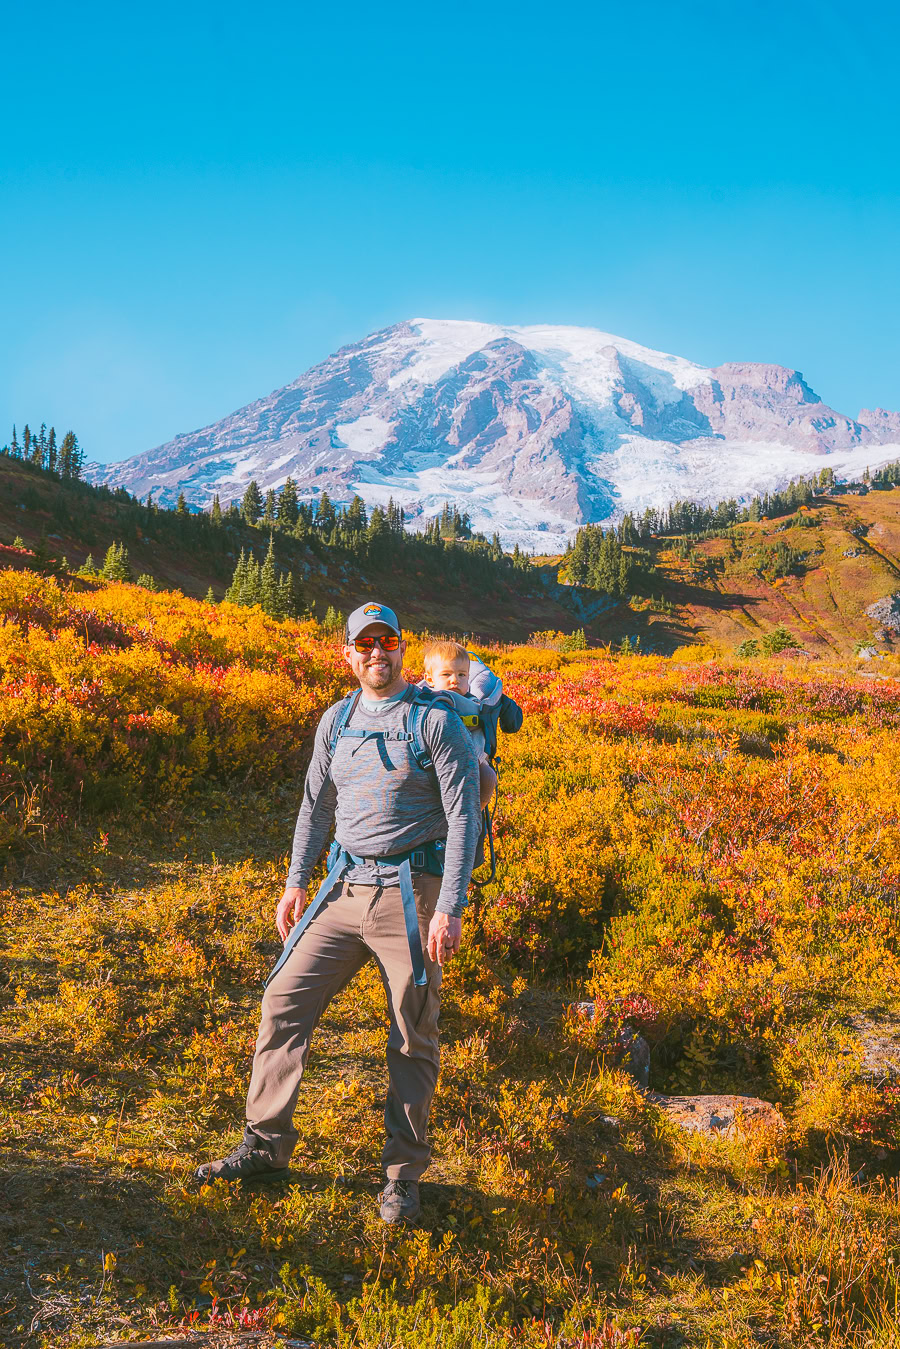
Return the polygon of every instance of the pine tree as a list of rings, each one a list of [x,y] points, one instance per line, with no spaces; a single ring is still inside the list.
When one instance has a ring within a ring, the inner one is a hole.
[[[323,491],[320,498],[316,512],[315,522],[318,530],[327,535],[334,528],[336,521],[336,513],[335,508],[327,493]]]
[[[351,533],[360,534],[364,532],[367,526],[367,519],[365,505],[362,498],[358,495],[354,495],[347,510],[345,517],[345,527]]]
[[[10,448],[11,455],[16,458],[20,457],[20,448],[17,437],[16,427],[14,423],[12,430],[12,438]]]
[[[64,435],[59,454],[59,470],[62,477],[72,479],[80,478],[83,462],[83,453],[74,434],[71,430]]]
[[[299,507],[296,484],[291,477],[287,477],[279,495],[276,517],[277,523],[282,529],[291,530],[296,525],[299,513]]]
[[[222,525],[223,519],[220,503],[219,496],[216,492],[213,500],[210,515],[212,525],[217,527]]]
[[[265,507],[261,523],[262,526],[271,530],[275,526],[276,520],[276,497],[274,489],[269,489],[266,494],[265,503]]]
[[[251,607],[261,603],[261,571],[259,562],[251,556],[248,560],[242,598],[240,602]]]
[[[105,579],[113,581],[132,581],[132,573],[128,561],[128,552],[123,544],[114,542],[107,551],[101,574]]]
[[[264,611],[272,617],[277,618],[283,617],[281,610],[279,584],[275,565],[273,537],[270,533],[269,547],[261,569],[260,580],[260,592],[259,601]]]
[[[57,468],[58,451],[57,448],[55,427],[51,426],[47,440],[46,465],[49,471],[55,472]]]
[[[212,586],[210,585],[206,594],[205,598],[205,602],[209,604],[215,604],[216,601]]]
[[[251,480],[245,492],[241,505],[241,514],[246,523],[250,525],[255,525],[259,519],[263,504],[261,492],[256,480]]]
[[[183,516],[188,514],[186,502],[183,491],[178,494],[176,509],[176,514]]]
[[[92,554],[88,554],[84,564],[79,570],[79,574],[89,576],[96,576],[98,573]]]
[[[243,547],[234,570],[231,583],[225,593],[224,599],[229,602],[237,604],[243,603],[243,596],[247,572],[247,559]]]

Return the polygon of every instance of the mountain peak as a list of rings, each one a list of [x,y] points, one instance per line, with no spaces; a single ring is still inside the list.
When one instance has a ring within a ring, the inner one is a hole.
[[[94,468],[91,477],[173,505],[180,491],[197,505],[240,498],[252,478],[264,489],[280,487],[289,474],[308,498],[326,491],[340,503],[358,492],[370,506],[395,497],[413,525],[438,512],[447,499],[469,512],[475,528],[542,550],[562,546],[580,522],[617,519],[625,511],[664,507],[676,498],[710,502],[775,489],[791,478],[820,469],[824,454],[839,477],[900,455],[900,413],[863,411],[858,422],[827,407],[797,371],[774,364],[731,362],[710,368],[600,330],[559,325],[510,326],[455,319],[414,318],[397,323],[338,350],[291,383],[214,424],[118,464]]]

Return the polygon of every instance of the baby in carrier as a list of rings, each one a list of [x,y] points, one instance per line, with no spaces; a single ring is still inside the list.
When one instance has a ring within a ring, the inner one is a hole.
[[[476,656],[472,655],[458,642],[448,640],[427,642],[424,652],[425,683],[432,689],[450,692],[456,710],[473,735],[479,766],[479,780],[482,810],[489,805],[497,785],[497,775],[491,763],[496,752],[498,724],[505,732],[518,732],[522,723],[522,711],[514,701],[504,694],[500,678]]]

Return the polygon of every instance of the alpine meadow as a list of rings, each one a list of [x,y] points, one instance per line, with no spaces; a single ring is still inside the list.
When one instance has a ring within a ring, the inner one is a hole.
[[[896,1047],[900,1024],[900,660],[888,646],[873,663],[839,651],[683,645],[667,656],[545,631],[522,643],[473,643],[526,713],[521,733],[501,738],[496,879],[472,892],[461,953],[445,969],[441,1073],[430,1127],[436,1156],[422,1184],[423,1220],[416,1228],[385,1228],[373,1207],[384,1095],[385,993],[370,964],[332,1004],[321,1023],[296,1113],[301,1142],[285,1186],[191,1185],[195,1162],[222,1153],[241,1126],[262,981],[280,949],[273,922],[312,731],[321,713],[351,686],[333,622],[269,617],[258,604],[210,601],[44,565],[22,544],[0,575],[0,826],[7,855],[2,904],[2,1164],[0,1341],[56,1349],[133,1340],[310,1345],[331,1349],[613,1349],[617,1346],[836,1346],[883,1349],[900,1344],[900,1088]],[[422,634],[409,640],[407,678],[421,678]],[[649,1057],[649,1088],[641,1080],[637,1049]]]

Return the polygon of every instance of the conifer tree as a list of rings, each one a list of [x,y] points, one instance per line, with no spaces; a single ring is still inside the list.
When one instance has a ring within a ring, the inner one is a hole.
[[[55,427],[51,426],[47,440],[46,465],[49,471],[55,472],[57,468],[58,451],[57,448]]]
[[[242,598],[246,581],[247,567],[246,551],[242,548],[234,570],[231,583],[225,593],[224,599],[229,602],[237,604],[244,603]]]
[[[59,454],[59,470],[63,478],[80,479],[83,463],[83,453],[74,434],[71,430],[64,435]]]
[[[261,523],[262,526],[271,530],[274,526],[276,522],[276,497],[274,489],[269,489],[266,494],[265,503],[265,507]]]
[[[351,501],[344,518],[345,526],[350,533],[361,533],[365,531],[367,524],[365,505],[362,498],[356,493]]]
[[[176,509],[176,514],[183,516],[188,514],[186,502],[183,491],[178,494]]]
[[[255,479],[249,483],[241,503],[241,514],[246,523],[250,525],[255,525],[259,519],[263,504],[261,492]]]
[[[128,560],[128,551],[122,543],[114,542],[107,551],[101,574],[105,579],[113,581],[132,581],[132,574]]]
[[[260,578],[260,590],[259,601],[264,611],[272,617],[279,618],[283,617],[281,610],[280,593],[274,555],[274,544],[273,537],[270,533],[269,547],[261,569]]]
[[[12,457],[19,458],[21,452],[17,437],[16,427],[14,423],[12,430],[12,439],[10,449]]]
[[[276,517],[277,523],[282,529],[291,530],[296,524],[299,513],[299,505],[296,484],[291,477],[287,477],[279,495]]]
[[[215,596],[213,591],[213,587],[210,585],[206,594],[205,598],[205,602],[209,604],[215,604],[216,602]]]
[[[336,521],[336,513],[335,508],[327,493],[323,491],[320,498],[316,512],[315,522],[318,530],[327,535],[334,528]]]
[[[216,493],[213,500],[210,515],[212,525],[217,527],[222,525],[223,519],[219,497],[218,493]]]

